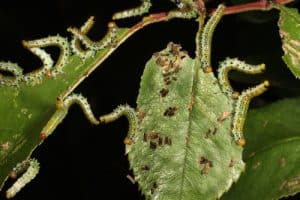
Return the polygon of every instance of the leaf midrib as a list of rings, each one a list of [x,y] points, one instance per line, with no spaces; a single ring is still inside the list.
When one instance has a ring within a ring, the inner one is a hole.
[[[185,178],[184,177],[186,166],[187,154],[188,145],[186,144],[184,148],[184,154],[183,165],[181,181],[180,185],[180,189],[179,200],[184,200],[183,197],[183,187]],[[199,71],[196,67],[196,62],[192,62],[194,63],[193,66],[192,87],[191,95],[189,103],[193,101],[193,97],[195,100],[195,90],[197,83],[197,79]],[[186,140],[189,140],[191,132],[190,130],[191,128],[192,115],[191,114],[195,104],[194,103],[189,111],[188,118],[188,124],[186,132]]]

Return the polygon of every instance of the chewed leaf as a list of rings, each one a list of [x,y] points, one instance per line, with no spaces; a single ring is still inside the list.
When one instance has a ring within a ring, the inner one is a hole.
[[[46,134],[41,131],[45,129],[53,131],[57,126],[45,126],[49,121],[56,125],[52,120],[62,119],[55,116],[56,111],[59,110],[58,100],[65,100],[68,95],[113,52],[129,37],[142,28],[150,24],[171,19],[173,18],[166,15],[150,15],[131,28],[119,28],[110,23],[109,27],[114,29],[112,34],[111,29],[99,42],[101,48],[93,49],[86,45],[86,52],[79,48],[80,44],[86,44],[86,41],[94,43],[85,36],[93,24],[92,17],[80,29],[77,35],[70,31],[74,37],[72,45],[66,37],[54,36],[31,41],[23,41],[23,45],[42,60],[43,66],[35,71],[25,74],[18,65],[10,62],[0,62],[0,168],[0,191],[13,168],[23,161],[28,159],[35,148],[40,145],[49,133]],[[54,46],[60,48],[60,54],[55,64],[50,55],[43,48],[50,46]],[[81,103],[85,101],[79,101],[80,106],[85,107]],[[16,189],[11,193],[15,195]],[[90,115],[86,111],[85,115]],[[22,184],[27,183],[23,180]]]
[[[300,113],[299,104],[300,98],[279,101],[269,106],[263,108],[250,111],[245,129],[245,135],[248,142],[246,146],[244,156],[246,163],[246,171],[242,174],[240,179],[221,200],[241,199],[246,200],[251,200],[259,197],[260,200],[278,199],[286,196],[293,195],[300,191],[300,141],[299,117]]]
[[[280,31],[280,35],[282,39],[282,46],[284,53],[283,59],[286,64],[292,72],[297,78],[300,78],[300,15],[297,9],[289,8],[282,6],[277,6],[280,10],[280,17],[278,25],[279,25]]]
[[[8,176],[9,172],[19,163],[28,158],[33,150],[42,142],[40,135],[42,129],[56,109],[55,104],[58,96],[63,97],[67,95],[90,73],[119,45],[123,42],[122,39],[137,30],[131,30],[127,28],[122,28],[115,34],[118,41],[115,46],[107,45],[107,47],[95,52],[93,56],[88,57],[84,60],[81,60],[79,55],[77,55],[75,51],[71,54],[68,40],[57,36],[45,38],[28,42],[23,42],[25,46],[41,59],[44,65],[36,71],[25,74],[22,73],[22,69],[16,64],[8,62],[0,62],[0,100],[1,98],[0,110],[0,191]],[[47,46],[57,46],[61,49],[61,53],[54,67],[53,62],[50,55],[41,48]],[[60,73],[55,73],[58,64]],[[8,76],[2,73],[7,72],[13,75]]]

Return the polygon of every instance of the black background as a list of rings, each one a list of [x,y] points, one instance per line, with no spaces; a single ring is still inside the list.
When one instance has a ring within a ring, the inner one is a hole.
[[[78,107],[74,105],[63,123],[58,127],[53,135],[46,140],[43,145],[36,149],[32,156],[38,159],[41,164],[41,170],[37,177],[14,198],[23,200],[36,199],[50,200],[75,199],[87,200],[100,199],[128,199],[132,200],[143,199],[136,184],[134,186],[125,176],[130,173],[124,150],[123,140],[127,131],[127,120],[123,118],[113,123],[96,127],[89,124]],[[6,1],[0,3],[0,25],[1,29],[0,44],[0,60],[8,60],[19,63],[27,72],[41,65],[40,61],[22,47],[20,42],[22,39],[29,40],[57,34],[70,37],[66,30],[70,25],[80,27],[90,15],[95,15],[96,23],[90,34],[91,38],[96,40],[101,38],[107,30],[106,25],[114,12],[137,5],[140,1],[134,0],[114,0],[106,1],[86,0],[80,3],[64,0],[38,1],[28,0],[26,1]],[[183,20],[174,20],[170,22],[152,25],[138,32],[126,42],[91,75],[75,91],[87,97],[96,116],[112,111],[118,105],[127,103],[135,108],[135,100],[138,94],[139,83],[143,70],[143,66],[153,53],[163,49],[170,40],[180,44],[193,56],[194,46],[194,38],[197,26],[195,22]],[[287,96],[299,95],[299,87],[294,86],[299,84],[283,65],[281,59],[280,39],[277,31],[277,11],[265,13],[252,13],[240,15],[226,16],[216,30],[213,43],[213,63],[215,67],[220,60],[228,56],[241,58],[254,63],[265,62],[268,68],[267,72],[258,79],[247,76],[243,78],[234,75],[233,83],[238,83],[236,88],[240,89],[268,78],[274,86],[251,106],[259,106]],[[166,0],[153,0],[153,11],[157,12],[173,6]],[[133,25],[138,19],[132,20],[123,20],[118,23],[120,26]],[[209,6],[215,6],[218,2],[213,0]],[[57,57],[57,49],[50,49],[54,53]],[[4,194],[2,190],[0,199],[4,199]],[[288,199],[300,199],[299,195],[298,196]],[[9,182],[4,189],[8,187]]]

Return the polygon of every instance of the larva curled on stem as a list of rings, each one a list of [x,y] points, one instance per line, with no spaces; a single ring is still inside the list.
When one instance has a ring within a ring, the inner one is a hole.
[[[237,58],[226,58],[224,61],[220,62],[220,65],[218,69],[218,79],[221,86],[222,91],[227,94],[229,95],[233,95],[234,93],[229,81],[228,75],[231,70],[234,70],[242,72],[249,74],[257,74],[263,72],[265,69],[265,64],[254,65],[248,64],[246,62],[238,60]]]
[[[173,17],[187,19],[189,19],[197,17],[199,10],[198,10],[199,5],[196,3],[192,1],[173,0],[172,0],[170,0],[174,3],[175,3],[178,9],[173,10],[169,11],[168,16]],[[205,12],[205,10],[202,11]]]
[[[200,37],[199,39],[197,35],[197,40],[199,40],[200,44],[197,48],[197,53],[201,55],[197,55],[201,58],[200,63],[201,61],[201,65],[204,69],[211,66],[211,46],[213,33],[217,25],[221,19],[224,13],[225,7],[225,6],[221,4],[221,5],[218,6],[213,16],[209,19],[204,27]]]
[[[90,50],[86,50],[81,47],[80,41],[78,37],[74,37],[76,36],[74,34],[71,41],[71,48],[73,52],[81,58],[84,59],[88,57],[94,53]],[[95,22],[94,20],[94,16],[91,16],[80,28],[80,32],[85,35],[88,33],[93,26]]]
[[[94,51],[102,50],[103,49],[113,44],[115,40],[117,33],[118,28],[116,24],[114,22],[110,22],[109,24],[108,22],[108,30],[105,36],[99,41],[93,41],[84,33],[80,30],[74,27],[69,27],[67,30],[73,34],[75,38],[76,38],[81,41],[84,46],[88,49]]]
[[[44,65],[40,68],[29,73],[24,75],[23,78],[24,82],[31,85],[39,84],[42,80],[42,79],[45,75],[51,77],[52,75],[51,69],[53,68],[54,63],[51,57],[45,50],[38,48],[30,48],[29,50],[38,57],[40,58],[43,64]]]
[[[49,36],[45,38],[28,41],[23,40],[22,42],[23,46],[29,49],[34,48],[40,48],[52,46],[55,46],[60,48],[60,54],[58,59],[51,72],[53,76],[54,77],[62,72],[63,67],[68,63],[68,60],[71,54],[70,44],[69,43],[67,39],[58,35],[56,36]]]
[[[236,111],[233,118],[233,125],[232,132],[234,139],[234,140],[237,144],[241,146],[245,145],[246,142],[242,135],[243,131],[244,124],[245,122],[248,109],[251,99],[264,93],[270,85],[269,81],[264,81],[264,82],[256,86],[250,88],[242,92],[240,96],[239,96],[235,106],[236,107]]]
[[[18,86],[19,81],[22,79],[23,74],[23,70],[22,68],[17,65],[19,64],[8,62],[0,62],[0,87],[1,85],[10,86]],[[2,75],[1,72],[1,71],[11,73],[13,76]]]
[[[21,173],[21,171],[25,171],[17,180],[6,192],[6,198],[10,199],[11,198],[12,198],[27,184],[34,178],[35,178],[39,171],[39,164],[37,160],[33,159],[29,159],[24,161],[14,168],[14,171],[15,169],[17,173]]]
[[[66,116],[71,105],[76,104],[80,106],[84,113],[86,117],[92,124],[97,125],[99,124],[99,122],[94,115],[88,102],[86,98],[79,94],[72,94],[63,99],[58,98],[56,105],[57,109],[45,126],[43,128],[40,134],[40,138],[43,139],[47,138],[63,120]]]
[[[128,105],[119,105],[113,112],[100,116],[99,119],[100,123],[108,123],[116,120],[122,116],[125,116],[128,120],[129,124],[128,135],[129,139],[128,137],[129,140],[131,136],[137,132],[138,122],[138,118],[136,113],[135,110]],[[130,143],[129,141],[128,143]]]
[[[120,12],[115,13],[112,18],[114,20],[122,19],[137,16],[142,15],[148,12],[152,4],[151,5],[151,0],[141,0],[142,2],[143,3],[139,6],[135,8],[128,9]]]

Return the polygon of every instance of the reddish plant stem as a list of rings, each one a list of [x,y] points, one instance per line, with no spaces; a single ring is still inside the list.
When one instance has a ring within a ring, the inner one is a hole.
[[[240,13],[249,11],[258,10],[264,11],[272,9],[274,4],[287,4],[292,2],[295,0],[275,0],[271,1],[267,0],[259,0],[259,1],[242,4],[240,5],[230,6],[226,8],[224,14],[226,15]],[[215,11],[217,9],[211,9],[208,11],[209,15],[212,15]]]

